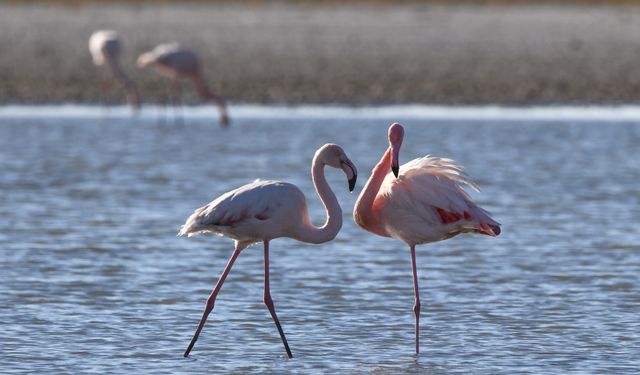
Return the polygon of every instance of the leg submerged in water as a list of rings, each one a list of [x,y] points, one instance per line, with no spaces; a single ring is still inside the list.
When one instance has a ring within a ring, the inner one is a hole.
[[[420,353],[420,338],[419,340],[420,329],[419,322],[421,306],[420,302],[418,282],[416,262],[415,249],[415,245],[411,245],[410,249],[412,262],[412,268],[414,287],[415,302],[413,308],[415,316],[415,332],[416,354]]]

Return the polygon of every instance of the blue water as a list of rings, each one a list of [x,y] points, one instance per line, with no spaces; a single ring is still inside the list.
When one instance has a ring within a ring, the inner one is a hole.
[[[271,108],[245,106],[237,108],[231,129],[218,129],[211,109],[187,108],[176,124],[171,113],[159,123],[156,108],[131,118],[124,108],[64,107],[3,107],[0,116],[0,373],[105,373],[126,374],[187,373],[417,373],[421,374],[606,373],[638,373],[640,364],[640,109],[536,109],[391,107],[352,109],[344,107]],[[175,238],[175,234],[191,211],[226,191],[257,178],[279,178],[298,184],[307,196],[314,223],[323,223],[324,213],[310,180],[310,163],[315,149],[328,141],[340,144],[358,167],[360,177],[354,194],[349,194],[341,171],[326,172],[344,210],[345,226],[333,242],[314,246],[282,238],[271,244],[271,290],[278,313],[295,357],[288,361],[262,298],[262,251],[257,245],[242,252],[221,292],[214,311],[189,360],[181,357],[198,323],[204,303],[232,252],[232,241],[218,237]],[[386,147],[386,129],[392,120],[401,120],[406,130],[400,162],[427,154],[454,158],[484,190],[473,197],[503,224],[501,237],[463,236],[417,248],[422,303],[422,354],[414,355],[413,298],[409,251],[404,244],[361,231],[350,218],[354,200]]]

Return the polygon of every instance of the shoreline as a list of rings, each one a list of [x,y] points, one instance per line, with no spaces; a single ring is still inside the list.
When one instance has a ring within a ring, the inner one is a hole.
[[[354,120],[379,118],[392,121],[421,120],[463,120],[486,121],[530,121],[537,122],[560,121],[593,122],[640,122],[640,105],[586,105],[509,106],[495,105],[474,106],[470,105],[428,105],[414,104],[371,106],[302,104],[290,105],[230,104],[229,111],[232,119],[350,119]],[[111,118],[147,120],[157,118],[161,108],[157,105],[146,105],[134,114],[126,104],[106,108],[98,105],[90,105],[66,103],[62,105],[0,105],[0,120],[21,118],[38,119],[60,118],[77,119]],[[179,116],[188,119],[209,120],[216,117],[218,108],[208,105],[185,106]],[[175,115],[169,108],[163,116],[171,117]]]
[[[382,4],[361,4],[356,2],[340,7],[330,4],[191,4],[183,6],[164,3],[160,5],[86,5],[75,7],[0,4],[0,49],[11,52],[0,55],[0,103],[30,104],[75,102],[98,103],[101,97],[98,71],[92,64],[87,48],[88,36],[96,29],[110,28],[118,30],[124,41],[123,68],[138,85],[144,103],[158,103],[165,99],[166,81],[153,72],[135,68],[135,56],[161,42],[177,41],[198,51],[203,61],[205,75],[214,90],[231,102],[272,104],[339,103],[354,105],[372,104],[425,103],[440,105],[470,104],[535,105],[555,103],[574,104],[619,104],[640,102],[640,6],[553,4],[531,5],[442,5],[405,3],[393,7]],[[188,104],[200,103],[192,87],[184,83],[184,101]],[[111,103],[124,103],[122,95],[114,93],[105,100]]]

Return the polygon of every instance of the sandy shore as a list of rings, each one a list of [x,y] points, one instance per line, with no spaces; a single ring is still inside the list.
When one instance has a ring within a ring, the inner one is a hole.
[[[99,78],[88,54],[87,39],[93,30],[103,28],[117,29],[125,40],[124,66],[138,86],[145,101],[158,101],[162,96],[165,82],[152,72],[136,69],[136,55],[160,42],[175,41],[199,51],[205,63],[205,74],[215,89],[233,102],[290,103],[464,103],[468,104],[489,103],[631,103],[640,101],[640,7],[566,6],[433,6],[407,5],[397,6],[263,5],[115,6],[57,7],[0,5],[0,101],[4,103],[95,102],[99,97]],[[184,89],[188,102],[196,102],[192,89]]]

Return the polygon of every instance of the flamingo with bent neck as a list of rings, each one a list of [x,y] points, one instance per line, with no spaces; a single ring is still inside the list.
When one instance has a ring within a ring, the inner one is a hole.
[[[208,316],[213,309],[217,295],[240,252],[250,245],[259,242],[264,242],[264,301],[275,323],[289,358],[292,358],[292,354],[276,314],[269,287],[269,243],[273,238],[288,237],[304,242],[318,244],[333,240],[342,227],[342,211],[335,195],[325,179],[324,167],[328,166],[343,170],[347,177],[350,191],[354,188],[357,177],[357,170],[340,146],[333,144],[326,144],[316,151],[312,164],[312,180],[327,213],[327,218],[323,227],[314,227],[309,217],[305,196],[297,186],[287,182],[258,180],[228,192],[206,205],[196,210],[187,220],[177,235],[182,236],[209,232],[235,239],[235,248],[231,257],[207,301],[204,312],[196,331],[183,357],[187,357],[195,344]]]
[[[137,64],[140,68],[153,67],[160,74],[170,79],[169,89],[168,92],[172,98],[172,104],[181,106],[181,90],[179,84],[180,78],[186,78],[192,80],[198,93],[203,99],[208,100],[218,107],[219,111],[219,122],[221,126],[225,127],[229,125],[229,117],[227,113],[226,104],[223,98],[215,94],[210,88],[205,81],[201,61],[196,53],[188,49],[181,47],[177,42],[157,45],[153,50],[143,53],[138,57]]]
[[[98,30],[93,33],[89,40],[89,49],[95,66],[105,66],[106,73],[101,86],[103,96],[113,85],[113,81],[118,83],[125,89],[127,101],[134,111],[140,109],[140,101],[137,89],[134,84],[125,73],[120,64],[119,60],[122,50],[122,43],[120,37],[115,31],[109,30]]]
[[[355,222],[363,229],[381,236],[394,238],[404,242],[409,246],[411,255],[415,300],[414,304],[416,353],[419,353],[419,329],[420,303],[415,251],[415,245],[443,240],[466,232],[479,233],[491,236],[500,235],[500,224],[493,220],[486,211],[475,204],[462,185],[467,185],[479,191],[479,187],[464,174],[462,168],[449,159],[427,156],[415,159],[399,167],[399,152],[404,136],[404,129],[399,123],[393,123],[388,130],[389,146],[376,166],[356,202],[353,213]]]

